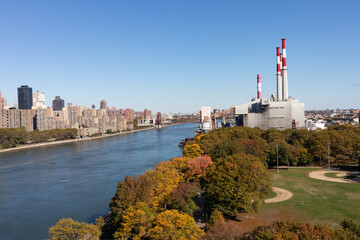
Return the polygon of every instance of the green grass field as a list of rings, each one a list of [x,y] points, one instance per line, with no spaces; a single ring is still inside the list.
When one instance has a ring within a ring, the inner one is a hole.
[[[272,181],[273,186],[283,188],[291,191],[294,195],[291,199],[277,203],[267,203],[262,206],[260,212],[268,211],[274,209],[281,211],[284,217],[299,221],[304,221],[312,223],[317,223],[326,224],[333,227],[337,227],[340,222],[345,218],[352,219],[358,223],[360,223],[360,183],[340,183],[330,182],[313,179],[308,177],[308,172],[319,170],[319,169],[304,168],[300,169],[281,170],[279,174],[274,171],[270,171],[273,176]]]

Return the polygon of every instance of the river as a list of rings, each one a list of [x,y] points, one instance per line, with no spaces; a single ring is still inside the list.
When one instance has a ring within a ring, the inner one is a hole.
[[[181,139],[193,136],[198,124],[182,124],[158,130],[157,129],[89,141],[49,146],[11,152],[0,153],[0,239],[8,240],[15,239],[44,239],[48,238],[47,232],[49,227],[55,224],[63,217],[70,217],[78,221],[92,222],[98,217],[108,212],[108,205],[116,190],[117,182],[127,176],[138,175],[148,169],[152,169],[158,162],[181,156],[182,152],[177,145]]]

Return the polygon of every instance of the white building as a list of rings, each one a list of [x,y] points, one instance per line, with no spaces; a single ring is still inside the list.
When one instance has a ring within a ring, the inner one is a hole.
[[[45,93],[37,91],[36,93],[33,93],[33,104],[32,109],[45,109],[48,107],[45,104]]]

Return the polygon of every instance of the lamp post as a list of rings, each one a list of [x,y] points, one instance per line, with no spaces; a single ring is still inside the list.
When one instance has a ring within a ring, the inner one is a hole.
[[[331,143],[330,142],[328,143],[324,144],[328,146],[328,169],[330,172],[330,166],[331,168],[330,163],[330,149]]]
[[[275,144],[277,153],[277,173],[279,173],[279,167],[278,154],[278,150],[279,144]]]

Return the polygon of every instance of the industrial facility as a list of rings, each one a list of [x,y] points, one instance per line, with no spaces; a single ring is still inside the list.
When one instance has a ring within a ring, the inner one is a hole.
[[[221,111],[215,111],[211,114],[211,106],[206,106],[201,108],[201,124],[200,128],[201,132],[206,132],[210,130],[222,127],[231,126],[258,127],[265,130],[270,128],[279,129],[297,129],[305,127],[305,108],[304,103],[299,102],[299,100],[289,98],[288,93],[287,63],[286,58],[286,52],[285,39],[282,39],[282,53],[279,47],[276,48],[276,80],[277,86],[276,97],[272,95],[270,98],[262,98],[261,89],[261,77],[259,73],[257,76],[257,98],[248,103],[234,106],[229,109]]]

